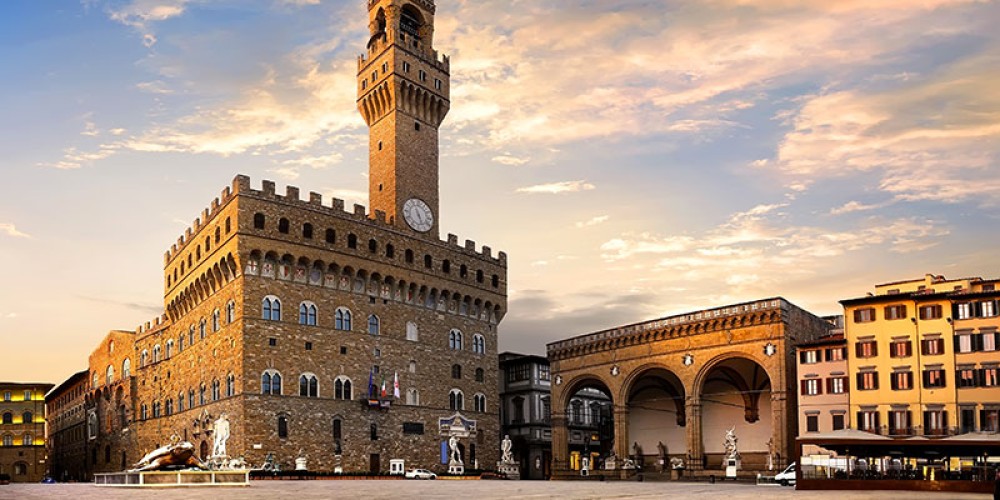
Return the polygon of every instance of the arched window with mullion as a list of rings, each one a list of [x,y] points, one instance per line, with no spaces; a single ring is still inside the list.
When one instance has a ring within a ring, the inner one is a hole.
[[[339,330],[350,331],[352,328],[352,316],[350,310],[342,307],[336,310],[335,315],[335,329]]]

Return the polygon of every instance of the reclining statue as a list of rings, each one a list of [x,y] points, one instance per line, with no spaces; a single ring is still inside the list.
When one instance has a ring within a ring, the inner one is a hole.
[[[171,437],[171,443],[156,449],[148,453],[137,463],[133,467],[132,472],[153,471],[191,467],[209,471],[208,466],[195,455],[195,448],[192,443],[185,441],[181,442],[176,435]]]

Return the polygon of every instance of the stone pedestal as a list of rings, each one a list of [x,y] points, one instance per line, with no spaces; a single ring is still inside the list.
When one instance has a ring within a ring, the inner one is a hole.
[[[726,458],[724,462],[725,466],[725,478],[737,479],[737,472],[740,468],[740,460],[737,458]]]
[[[301,471],[305,471],[308,470],[307,467],[307,459],[302,457],[300,457],[295,459],[295,470]]]
[[[458,475],[464,475],[464,464],[453,462],[449,464],[449,468],[448,470],[449,474]]]
[[[498,473],[504,476],[508,479],[519,480],[520,478],[519,464],[514,462],[498,462],[497,467]]]

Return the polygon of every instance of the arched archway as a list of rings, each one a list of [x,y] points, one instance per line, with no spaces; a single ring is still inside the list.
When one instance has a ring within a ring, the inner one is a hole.
[[[582,469],[584,457],[588,459],[591,468],[595,468],[599,462],[609,455],[615,444],[615,417],[613,393],[602,380],[592,377],[584,377],[570,383],[562,399],[562,407],[565,417],[568,465],[571,470]]]
[[[701,432],[706,467],[710,469],[721,467],[725,452],[725,437],[728,430],[733,429],[738,441],[738,450],[745,468],[760,468],[766,462],[771,441],[774,434],[772,414],[772,389],[771,378],[764,367],[756,361],[743,357],[730,356],[708,365],[699,377],[699,397],[701,405]]]
[[[686,393],[684,385],[680,378],[670,370],[660,367],[650,367],[646,369],[637,370],[625,386],[623,398],[628,408],[628,446],[631,453],[640,455],[639,459],[647,464],[653,464],[663,453],[665,462],[669,462],[669,455],[686,456],[688,452],[685,403]]]

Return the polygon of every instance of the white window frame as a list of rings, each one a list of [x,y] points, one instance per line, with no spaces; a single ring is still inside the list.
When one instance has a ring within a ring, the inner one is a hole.
[[[353,324],[352,323],[353,315],[349,308],[343,307],[338,307],[335,312],[335,322],[334,329],[342,331],[352,331]]]
[[[353,400],[353,394],[355,385],[351,378],[344,375],[340,375],[334,379],[334,389],[333,398],[343,400]],[[342,385],[342,390],[341,397],[337,398],[336,390],[336,386],[338,382]],[[350,385],[349,391],[345,387],[345,383],[349,383]]]
[[[272,321],[281,321],[281,310],[282,306],[281,301],[277,296],[271,295],[267,295],[261,300],[262,308],[262,319]]]
[[[307,326],[318,326],[318,307],[311,301],[302,301],[299,306],[299,324]]]
[[[299,397],[320,398],[320,384],[319,379],[313,372],[304,372],[300,374],[299,383]],[[310,383],[315,380],[316,390],[316,394],[314,395],[310,394]],[[306,394],[302,395],[302,381],[305,377],[306,385]]]
[[[261,394],[276,395],[283,395],[284,381],[285,381],[283,375],[278,371],[274,369],[268,369],[261,372],[260,378],[262,386],[261,387]],[[271,375],[271,383],[269,384],[268,391],[264,393],[263,381],[264,374]],[[278,375],[280,379],[280,383],[277,394],[273,391],[273,379],[274,375]]]

